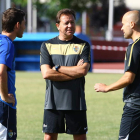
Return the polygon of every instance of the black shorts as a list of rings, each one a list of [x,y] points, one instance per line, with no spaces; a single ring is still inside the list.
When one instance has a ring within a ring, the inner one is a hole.
[[[125,105],[123,111],[121,122],[119,136],[119,140],[140,140],[140,110],[133,109]]]
[[[45,109],[44,112],[43,130],[44,133],[59,133],[76,134],[86,134],[87,130],[88,130],[87,128],[87,124],[86,111],[73,111],[69,110],[71,111],[59,110],[60,111],[56,110],[49,110]]]
[[[16,109],[14,109],[10,107],[6,104],[0,101],[0,140],[16,140],[17,135],[16,120]]]

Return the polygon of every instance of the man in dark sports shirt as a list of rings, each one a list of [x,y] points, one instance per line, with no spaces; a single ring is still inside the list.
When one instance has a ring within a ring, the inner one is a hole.
[[[123,113],[121,121],[119,137],[119,140],[140,140],[140,15],[139,11],[133,10],[135,11],[130,11],[123,15],[122,22],[123,25],[121,29],[122,30],[124,34],[124,38],[129,39],[130,37],[133,41],[133,43],[128,46],[127,51],[125,57],[125,72],[123,76],[116,82],[110,85],[107,85],[99,83],[95,84],[94,89],[98,92],[107,92],[117,90],[123,88],[124,88],[123,95],[123,100],[125,103],[123,111]]]
[[[85,83],[85,79],[84,77],[87,73],[89,69],[90,65],[90,47],[87,42],[80,39],[73,35],[75,31],[75,12],[70,9],[62,9],[57,13],[56,20],[56,26],[59,31],[59,36],[58,36],[47,41],[42,43],[41,47],[40,60],[41,70],[43,78],[46,79],[46,89],[45,104],[44,111],[43,132],[45,133],[44,140],[57,140],[58,133],[67,133],[73,135],[74,140],[86,140],[87,125],[86,112],[86,105],[84,87]],[[66,124],[66,129],[65,127]]]

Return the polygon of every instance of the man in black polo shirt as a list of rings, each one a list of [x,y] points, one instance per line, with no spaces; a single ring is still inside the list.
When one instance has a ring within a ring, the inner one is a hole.
[[[57,140],[58,133],[63,133],[65,132],[69,134],[73,134],[74,140],[86,140],[87,125],[86,112],[86,105],[84,89],[85,81],[84,77],[87,73],[89,69],[90,65],[90,47],[87,42],[80,39],[73,35],[75,31],[75,12],[70,9],[62,9],[57,13],[56,20],[56,25],[60,35],[47,41],[42,43],[41,47],[40,60],[41,70],[43,78],[46,79],[46,89],[45,104],[44,111],[43,132],[45,133],[44,140]],[[66,128],[64,127],[66,123]]]
[[[125,103],[124,109],[121,122],[119,137],[119,140],[140,140],[140,15],[139,11],[133,10],[135,11],[130,11],[123,15],[122,22],[123,25],[121,29],[122,30],[124,34],[124,38],[129,39],[130,37],[133,41],[133,43],[128,46],[127,51],[125,57],[125,72],[123,76],[116,82],[112,84],[107,86],[107,85],[99,83],[95,84],[94,89],[98,92],[107,92],[119,89],[124,88],[123,95],[123,100]]]

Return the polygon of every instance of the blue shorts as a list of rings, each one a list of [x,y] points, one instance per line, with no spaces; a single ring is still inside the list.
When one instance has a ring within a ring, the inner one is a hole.
[[[10,107],[6,104],[0,101],[0,140],[16,140],[17,135],[16,120],[16,109],[14,109]]]

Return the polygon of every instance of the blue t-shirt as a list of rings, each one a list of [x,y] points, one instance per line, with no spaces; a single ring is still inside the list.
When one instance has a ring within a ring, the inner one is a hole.
[[[2,100],[1,97],[0,95],[0,100],[11,107],[15,109],[16,109],[16,104],[17,104],[15,92],[16,91],[15,84],[15,59],[14,61],[15,57],[14,59],[15,50],[14,45],[11,39],[8,37],[4,35],[0,34],[0,64],[3,64],[7,66],[8,68],[7,74],[8,76],[8,93],[12,93],[14,95],[15,99],[15,103],[14,107],[11,103],[8,103]]]

